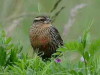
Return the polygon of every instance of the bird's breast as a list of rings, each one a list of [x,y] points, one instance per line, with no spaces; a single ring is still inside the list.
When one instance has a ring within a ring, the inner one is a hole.
[[[38,28],[33,28],[30,33],[31,44],[34,46],[46,45],[47,44],[51,41],[49,32],[49,28],[48,27],[44,28],[40,28],[36,27]]]

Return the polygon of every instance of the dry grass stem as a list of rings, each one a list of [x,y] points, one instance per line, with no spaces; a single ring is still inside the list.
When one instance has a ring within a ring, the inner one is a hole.
[[[79,4],[77,5],[73,8],[72,8],[70,12],[70,16],[68,20],[67,24],[64,25],[63,36],[64,37],[67,35],[70,29],[73,25],[76,19],[75,17],[78,15],[78,11],[83,8],[87,6],[87,4]]]

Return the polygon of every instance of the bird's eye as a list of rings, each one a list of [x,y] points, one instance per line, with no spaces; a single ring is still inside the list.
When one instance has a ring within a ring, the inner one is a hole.
[[[34,20],[34,22],[38,22],[38,20]]]
[[[40,21],[44,21],[44,19],[40,19]]]

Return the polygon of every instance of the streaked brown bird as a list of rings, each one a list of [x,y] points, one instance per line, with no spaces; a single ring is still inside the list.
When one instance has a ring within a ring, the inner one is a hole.
[[[33,22],[33,24],[30,30],[30,38],[31,44],[34,50],[37,51],[38,49],[39,54],[37,54],[43,58],[41,59],[46,59],[51,58],[52,54],[56,52],[56,50],[60,47],[58,46],[63,46],[63,41],[57,29],[53,26],[52,27],[51,20],[49,17],[45,16],[39,16],[35,18]]]

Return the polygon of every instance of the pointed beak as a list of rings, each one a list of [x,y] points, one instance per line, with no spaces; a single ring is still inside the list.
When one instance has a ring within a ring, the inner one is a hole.
[[[50,22],[51,22],[51,19],[48,18],[47,21]]]

